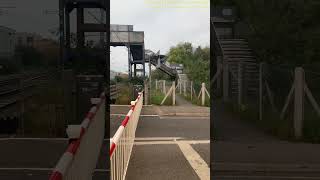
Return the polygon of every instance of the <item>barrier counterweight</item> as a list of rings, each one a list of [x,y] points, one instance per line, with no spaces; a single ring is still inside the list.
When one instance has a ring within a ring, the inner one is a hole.
[[[80,126],[80,137],[73,140],[69,145],[66,151],[60,159],[53,171],[50,177],[50,180],[91,180],[99,157],[102,146],[105,131],[105,95],[103,92],[99,99],[97,99],[96,105],[92,107],[88,113]]]
[[[110,141],[110,151],[111,171],[111,180],[124,180],[125,178],[129,162],[135,138],[135,134],[141,111],[143,104],[143,93],[139,93],[138,98],[134,101],[131,102],[131,107],[128,113],[122,122],[121,126],[118,129],[113,137]]]

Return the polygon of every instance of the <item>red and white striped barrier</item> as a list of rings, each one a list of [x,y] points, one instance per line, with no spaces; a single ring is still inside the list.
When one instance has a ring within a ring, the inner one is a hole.
[[[78,137],[72,140],[69,145],[66,151],[60,159],[53,171],[49,179],[50,180],[67,180],[71,179],[84,180],[92,179],[92,175],[96,166],[99,155],[100,150],[102,145],[104,136],[105,120],[105,93],[102,93],[100,97],[96,99],[96,104],[90,110],[81,124],[76,129],[78,132]]]
[[[140,115],[143,103],[143,93],[139,93],[138,98],[134,101],[131,102],[131,107],[129,111],[118,129],[113,137],[110,141],[110,150],[111,170],[111,180],[124,180],[125,178],[130,158],[135,137],[135,134]]]

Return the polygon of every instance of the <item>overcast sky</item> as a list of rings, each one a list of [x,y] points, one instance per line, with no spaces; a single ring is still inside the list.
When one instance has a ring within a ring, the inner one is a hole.
[[[159,49],[163,54],[167,53],[171,46],[174,46],[180,42],[190,42],[195,46],[201,45],[202,46],[209,46],[210,38],[210,11],[209,0],[199,0],[207,2],[207,6],[199,8],[181,7],[187,5],[187,4],[178,3],[180,8],[170,8],[166,7],[158,8],[153,7],[146,2],[151,0],[111,0],[111,24],[123,24],[134,25],[134,30],[139,31],[144,31],[145,37],[145,48],[157,52]],[[113,70],[126,72],[128,69],[128,60],[127,49],[124,47],[111,47],[111,69]],[[168,2],[173,0],[152,0],[154,2],[159,1]],[[187,1],[192,1],[190,0],[180,0],[180,2]]]
[[[45,10],[58,10],[58,0],[0,0],[0,10],[3,13],[0,13],[0,25],[9,27],[14,29],[18,32],[35,32],[42,35],[42,36],[46,36],[50,35],[49,30],[53,28],[57,28],[59,24],[59,20],[57,14],[45,14]],[[1,7],[8,7],[8,6],[13,8],[6,9],[2,9]]]
[[[144,31],[145,35],[145,48],[157,52],[159,49],[163,54],[167,53],[170,47],[182,42],[190,42],[194,45],[209,46],[210,32],[210,22],[209,17],[210,13],[209,4],[209,0],[121,0],[111,0],[111,24],[123,24],[134,25],[134,30],[140,31]],[[18,32],[34,32],[46,37],[50,36],[49,30],[58,28],[59,23],[58,14],[54,11],[58,10],[58,0],[0,0],[0,18],[0,25],[9,27],[14,29]],[[111,70],[126,72],[128,69],[127,49],[122,47],[111,48]],[[170,8],[166,7],[158,8],[153,8],[148,2],[179,2],[179,8]],[[199,1],[208,3],[204,8],[199,8],[181,7],[189,4],[181,2],[191,2]],[[10,9],[1,9],[1,7],[11,6],[16,8]],[[92,17],[88,16],[89,21],[95,21]],[[46,9],[52,13],[45,13]],[[71,24],[75,24],[74,20]]]

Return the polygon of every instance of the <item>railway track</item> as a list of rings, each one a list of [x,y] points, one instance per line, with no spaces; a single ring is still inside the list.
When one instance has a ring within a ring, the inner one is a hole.
[[[16,74],[5,76],[0,77],[0,119],[8,117],[17,116],[19,111],[19,102],[36,94],[41,88],[45,88],[48,84],[49,80],[53,78],[55,71],[51,71],[32,72],[21,74]]]

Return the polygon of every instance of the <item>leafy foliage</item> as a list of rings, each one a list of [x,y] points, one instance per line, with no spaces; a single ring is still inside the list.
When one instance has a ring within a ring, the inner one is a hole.
[[[153,70],[151,74],[153,79],[164,80],[172,81],[173,80],[170,76],[159,69],[154,69],[156,70]]]
[[[171,63],[183,64],[185,73],[187,74],[189,78],[196,82],[205,82],[205,83],[209,82],[210,64],[210,51],[209,47],[203,47],[199,46],[195,48],[193,47],[191,43],[186,42],[184,43],[180,43],[176,46],[175,47],[171,47],[169,52],[167,56],[168,56],[168,61]]]
[[[237,7],[241,21],[249,25],[250,29],[249,41],[250,45],[261,61],[278,64],[285,63],[295,66],[300,65],[314,63],[320,58],[320,24],[317,22],[320,17],[320,13],[318,10],[320,6],[320,2],[315,0],[246,0],[245,2],[242,0],[215,0],[214,5],[229,5]]]

